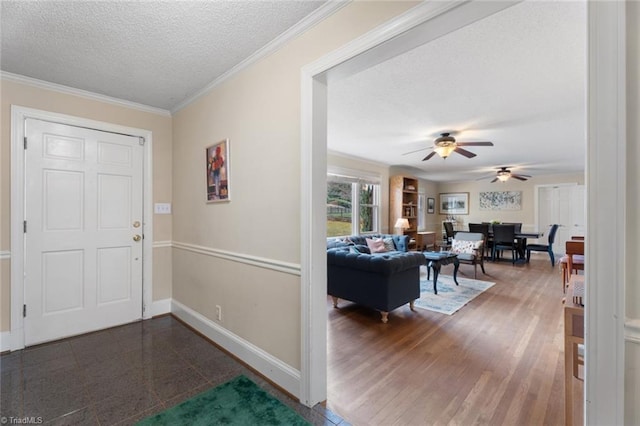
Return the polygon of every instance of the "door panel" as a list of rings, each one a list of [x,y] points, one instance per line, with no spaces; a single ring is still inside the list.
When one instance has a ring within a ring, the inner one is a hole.
[[[118,301],[130,300],[132,296],[131,293],[131,247],[111,247],[109,248],[100,248],[98,251],[98,263],[97,267],[98,271],[98,304],[103,304]]]
[[[42,272],[43,310],[43,316],[62,313],[71,310],[83,308],[83,282],[84,250],[64,250],[66,251],[46,252],[42,254]]]
[[[31,119],[25,122],[27,139],[25,182],[25,207],[27,226],[25,237],[25,299],[27,310],[25,321],[25,344],[30,345],[126,323],[142,318],[142,242],[133,240],[134,235],[143,233],[142,228],[134,228],[133,222],[142,222],[142,188],[143,148],[138,138]]]
[[[584,185],[559,185],[542,187],[538,188],[538,229],[542,231],[548,232],[550,226],[556,223],[560,225],[558,229],[553,247],[556,254],[564,254],[566,241],[571,239],[573,235],[580,235],[584,236],[585,229],[584,222],[585,213],[584,194],[585,189]]]
[[[132,222],[131,214],[132,206],[132,184],[131,177],[127,176],[106,175],[102,174],[98,176],[98,187],[97,191],[98,203],[98,229],[103,230],[129,230]]]

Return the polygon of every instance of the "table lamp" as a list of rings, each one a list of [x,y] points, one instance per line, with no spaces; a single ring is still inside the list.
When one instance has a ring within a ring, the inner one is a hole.
[[[402,235],[405,229],[409,229],[410,227],[409,222],[407,218],[398,218],[395,224],[395,228],[400,230],[399,234],[401,234]]]

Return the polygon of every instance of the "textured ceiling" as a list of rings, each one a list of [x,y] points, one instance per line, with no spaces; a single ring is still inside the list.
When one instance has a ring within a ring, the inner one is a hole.
[[[584,171],[585,158],[586,16],[585,2],[575,1],[525,1],[343,80],[329,82],[329,150],[385,164],[404,166],[418,176],[435,181],[468,180],[485,176],[498,166],[513,166],[519,173],[537,175]],[[193,1],[1,1],[1,67],[2,71],[167,110],[172,112],[202,92],[206,87],[304,19],[330,4],[324,1],[280,0]],[[470,160],[454,153],[446,161],[438,157],[422,162],[438,133],[455,130],[458,141],[490,140],[495,147],[470,147],[478,156]]]
[[[1,1],[1,66],[4,71],[163,109],[172,110],[291,27],[327,1],[282,0],[234,1]]]
[[[415,168],[415,175],[436,181],[467,180],[486,176],[497,166],[513,166],[519,173],[535,175],[584,171],[586,143],[586,6],[580,2],[534,2],[520,3],[399,56],[340,81],[332,82],[329,87],[329,121],[328,145],[330,150],[378,162]],[[457,141],[493,141],[495,147],[467,147],[478,156],[470,160],[455,153],[445,160],[437,156],[425,162],[421,161],[430,151],[434,138],[443,131],[457,131]],[[426,148],[411,154],[402,154]]]

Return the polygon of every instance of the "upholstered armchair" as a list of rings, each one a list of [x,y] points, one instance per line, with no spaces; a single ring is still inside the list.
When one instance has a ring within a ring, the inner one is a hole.
[[[486,274],[484,267],[484,237],[483,233],[465,232],[460,231],[456,233],[455,237],[452,241],[451,252],[456,253],[460,263],[470,264],[474,266],[474,278],[477,278],[477,265],[480,264],[483,274]]]

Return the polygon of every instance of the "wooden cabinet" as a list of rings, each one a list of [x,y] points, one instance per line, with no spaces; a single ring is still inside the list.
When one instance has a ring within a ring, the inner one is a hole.
[[[417,232],[416,245],[416,249],[422,251],[436,251],[437,244],[436,241],[436,233],[432,231],[424,231],[420,232]]]
[[[410,248],[415,248],[418,228],[418,179],[413,177],[403,176],[392,176],[390,179],[390,195],[389,200],[390,204],[389,217],[389,224],[390,232],[395,233],[400,231],[394,227],[398,218],[406,218],[409,223],[409,228],[404,230],[403,233],[411,237]]]

